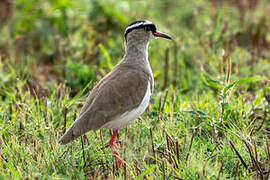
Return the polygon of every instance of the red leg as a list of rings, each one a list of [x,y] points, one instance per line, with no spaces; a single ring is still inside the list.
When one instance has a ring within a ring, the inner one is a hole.
[[[116,143],[115,143],[118,132],[118,130],[114,130],[113,133],[113,134],[109,142],[110,148],[114,149],[115,147],[117,150],[117,147]]]
[[[118,135],[118,130],[114,130],[113,133],[113,134],[109,142],[110,149],[111,148],[114,152],[114,154],[117,159],[117,167],[118,171],[120,171],[119,162],[124,169],[125,169],[125,166],[123,162],[121,161],[120,156],[117,150],[118,147],[117,146],[115,140],[116,142],[117,133]]]

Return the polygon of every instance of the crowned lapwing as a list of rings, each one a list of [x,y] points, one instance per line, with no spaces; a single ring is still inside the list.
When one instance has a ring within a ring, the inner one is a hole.
[[[148,58],[148,53],[147,51],[149,42],[153,39],[160,37],[170,39],[171,37],[157,30],[156,26],[151,21],[135,21],[126,28],[124,36],[125,40],[125,53],[123,59],[115,66],[113,70],[104,77],[92,90],[82,108],[79,116],[64,135],[60,138],[59,142],[62,144],[66,144],[87,132],[91,130],[96,130],[104,128],[113,129],[113,134],[109,143],[110,146],[113,150],[117,159],[117,166],[119,171],[119,161],[123,167],[124,165],[120,159],[119,154],[117,150],[117,146],[115,142],[117,135],[119,129],[128,125],[140,116],[144,112],[148,105],[150,100],[150,97],[153,91],[154,83],[153,75]]]

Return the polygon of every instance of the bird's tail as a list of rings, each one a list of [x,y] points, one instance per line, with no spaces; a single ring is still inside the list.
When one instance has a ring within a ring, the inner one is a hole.
[[[70,128],[69,128],[67,132],[65,132],[65,134],[60,138],[58,142],[63,145],[64,145],[72,141],[81,135],[75,135],[73,132],[74,128],[74,124],[75,124],[74,122]]]

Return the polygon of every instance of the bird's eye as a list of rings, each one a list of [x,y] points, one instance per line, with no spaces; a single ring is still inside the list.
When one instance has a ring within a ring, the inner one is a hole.
[[[151,28],[147,26],[148,27],[143,28],[146,30],[144,31],[150,31],[151,29]]]

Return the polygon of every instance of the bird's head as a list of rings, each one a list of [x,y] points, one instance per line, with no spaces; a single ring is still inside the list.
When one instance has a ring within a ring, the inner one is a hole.
[[[157,30],[156,26],[151,22],[149,21],[135,21],[128,26],[125,31],[125,42],[127,43],[130,41],[135,41],[138,43],[147,43],[151,40],[157,38],[163,38],[172,39],[171,37]]]

